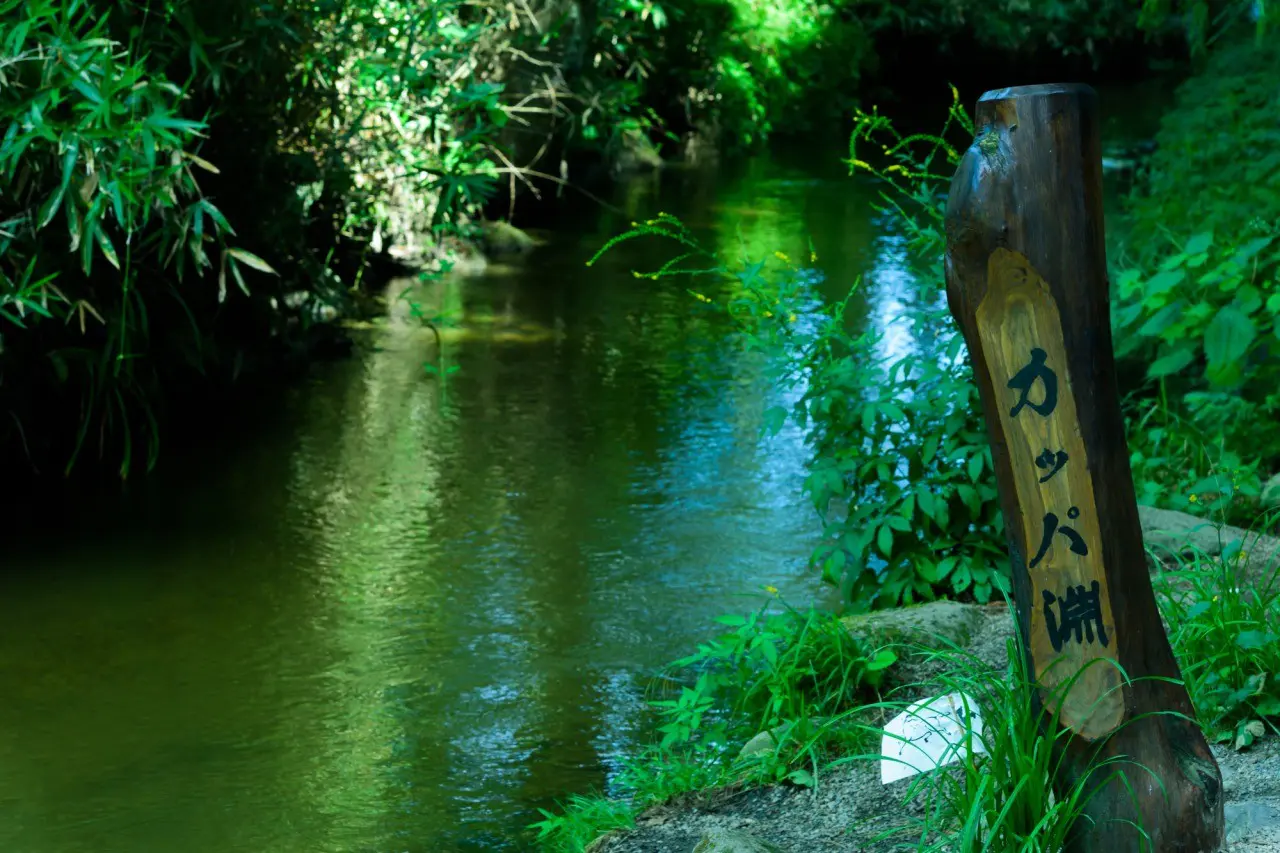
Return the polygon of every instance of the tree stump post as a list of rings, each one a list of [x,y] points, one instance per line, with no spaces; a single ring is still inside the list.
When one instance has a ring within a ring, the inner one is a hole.
[[[1223,841],[1222,783],[1219,769],[1203,737],[1160,618],[1148,573],[1115,375],[1104,242],[1100,143],[1095,93],[1083,85],[1041,85],[989,91],[976,104],[976,137],[953,177],[946,217],[946,273],[948,304],[967,342],[987,421],[1012,562],[1014,595],[1020,630],[1043,705],[1067,730],[1057,784],[1066,790],[1092,772],[1091,786],[1122,769],[1130,787],[1115,778],[1097,791],[1073,831],[1068,853],[1138,851],[1212,853]],[[1119,757],[1130,763],[1091,770],[1100,761]]]

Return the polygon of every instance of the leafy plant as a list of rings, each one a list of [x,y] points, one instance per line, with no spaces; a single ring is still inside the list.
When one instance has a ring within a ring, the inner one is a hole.
[[[1252,20],[1255,37],[1261,44],[1273,14],[1266,0],[1143,0],[1137,25],[1149,32],[1157,32],[1167,28],[1180,29],[1194,54],[1203,54],[1207,48],[1232,30]]]
[[[1213,232],[1202,232],[1190,238],[1149,276],[1138,269],[1125,270],[1118,279],[1118,301],[1113,321],[1117,334],[1119,358],[1156,347],[1158,356],[1148,365],[1147,376],[1158,381],[1181,375],[1193,367],[1211,390],[1237,390],[1249,382],[1268,381],[1267,355],[1280,347],[1280,291],[1268,271],[1275,268],[1277,255],[1268,251],[1275,237],[1269,234],[1251,239],[1241,245],[1216,246]]]
[[[1130,461],[1140,503],[1233,522],[1247,518],[1260,491],[1259,463],[1256,458],[1246,462],[1234,451],[1228,449],[1228,436],[1239,428],[1239,421],[1229,427],[1208,422],[1202,425],[1155,402],[1147,404],[1146,411],[1132,423],[1129,432]],[[1253,412],[1236,397],[1220,399],[1206,395],[1209,411],[1199,416],[1205,420],[1230,417],[1233,412],[1246,423]]]
[[[818,611],[799,612],[783,603],[782,611],[769,613],[768,606],[746,616],[722,616],[718,621],[733,630],[708,643],[701,644],[696,653],[672,663],[671,669],[696,671],[700,674],[694,688],[683,687],[678,698],[653,703],[669,721],[661,727],[664,746],[691,740],[711,710],[731,696],[726,713],[753,734],[808,716],[829,716],[857,703],[858,698],[880,687],[885,670],[897,660],[891,649],[872,650],[853,636],[835,616]]]
[[[1280,439],[1256,426],[1274,421],[1280,409],[1275,355],[1280,351],[1280,290],[1275,282],[1280,258],[1275,241],[1280,220],[1280,190],[1272,164],[1275,132],[1264,118],[1275,105],[1274,78],[1280,59],[1274,44],[1255,45],[1225,43],[1210,53],[1206,68],[1180,88],[1177,102],[1162,123],[1157,148],[1136,191],[1127,200],[1123,263],[1114,277],[1113,325],[1122,371],[1144,376],[1147,384],[1130,398],[1132,462],[1144,502],[1238,521],[1252,511],[1260,480],[1280,465]]]
[[[838,313],[825,326],[807,363],[809,383],[800,404],[800,421],[811,423],[815,455],[805,487],[823,519],[826,539],[813,556],[827,580],[840,585],[847,600],[860,607],[884,607],[942,596],[975,598],[984,602],[1005,585],[1008,569],[991,459],[980,407],[959,334],[949,331],[937,337],[941,352],[923,352],[889,360],[877,354],[879,336],[850,337]],[[912,321],[932,330],[942,325],[941,308],[917,308]]]
[[[558,812],[540,809],[544,819],[531,825],[530,830],[536,830],[535,839],[541,849],[550,853],[582,853],[588,844],[600,836],[614,830],[634,828],[634,811],[628,803],[599,796],[572,795]]]
[[[150,403],[152,381],[150,303],[155,297],[150,278],[215,276],[218,303],[226,299],[228,274],[246,295],[250,292],[241,267],[274,274],[268,262],[227,241],[235,233],[224,214],[202,193],[196,174],[217,174],[218,168],[193,151],[207,123],[182,116],[182,101],[190,93],[159,75],[112,37],[105,14],[81,0],[9,0],[0,4],[0,16],[17,21],[3,33],[4,63],[0,67],[0,172],[7,186],[0,207],[0,316],[9,326],[5,359],[23,359],[38,382],[73,387],[80,419],[67,467],[69,471],[92,432],[120,440],[122,477],[131,469],[135,432],[145,437],[149,464],[154,462],[157,438]],[[162,290],[190,318],[190,295],[170,285]],[[23,414],[11,409],[12,422],[22,424]]]
[[[53,458],[68,471],[90,445],[117,458],[122,477],[133,468],[139,447],[154,464],[167,391],[238,379],[245,373],[290,358],[324,332],[319,321],[349,307],[373,256],[394,246],[439,269],[457,241],[474,238],[475,222],[505,180],[508,190],[558,178],[536,168],[554,138],[590,126],[648,133],[648,115],[615,35],[585,31],[583,49],[608,43],[607,61],[567,75],[558,52],[566,47],[551,15],[515,14],[499,2],[414,4],[403,0],[349,0],[201,3],[190,0],[0,0],[0,326],[6,411],[0,414],[0,444],[22,446],[36,468]],[[665,18],[660,5],[626,2],[604,16],[648,33]],[[531,127],[538,131],[512,138],[509,123]],[[527,153],[515,142],[539,139]]]

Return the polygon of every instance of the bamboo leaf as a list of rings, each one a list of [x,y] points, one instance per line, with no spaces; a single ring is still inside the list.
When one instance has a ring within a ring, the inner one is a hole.
[[[193,153],[183,150],[182,155],[191,161],[200,168],[214,174],[220,174],[220,170],[215,165]]]
[[[39,213],[37,221],[37,229],[42,229],[48,225],[56,214],[59,205],[62,201],[65,190],[65,186],[55,191],[45,202],[42,206]]]
[[[266,262],[257,256],[245,250],[233,248],[228,248],[226,251],[231,257],[255,269],[268,274],[278,275],[278,273]]]
[[[238,285],[241,290],[246,296],[249,295],[249,290],[245,282],[239,269],[239,266],[234,259],[229,261],[230,267]]]
[[[94,235],[102,253],[106,259],[112,266],[118,270],[120,269],[120,264],[115,250],[113,245],[103,229],[99,227],[94,230]]]

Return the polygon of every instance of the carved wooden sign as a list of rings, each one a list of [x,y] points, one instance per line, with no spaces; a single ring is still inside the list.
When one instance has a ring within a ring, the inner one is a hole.
[[[1006,389],[1006,402],[997,409],[1006,440],[1021,517],[1020,533],[1031,583],[1030,645],[1035,671],[1043,686],[1042,701],[1058,710],[1061,722],[1090,740],[1113,732],[1122,721],[1124,708],[1121,673],[1116,665],[1116,628],[1110,604],[1094,490],[1067,362],[1060,315],[1047,283],[1022,255],[1001,247],[992,251],[988,263],[988,288],[975,313],[993,389]]]
[[[947,301],[967,343],[988,429],[1011,557],[1013,593],[1024,650],[1037,680],[1041,706],[1058,714],[1056,785],[1063,796],[1079,785],[1092,792],[1062,853],[1105,851],[1217,851],[1223,836],[1222,777],[1197,723],[1157,607],[1147,568],[1114,367],[1101,192],[1101,155],[1095,94],[1086,86],[1048,85],[989,91],[979,101],[975,117],[977,137],[959,164],[947,202]]]

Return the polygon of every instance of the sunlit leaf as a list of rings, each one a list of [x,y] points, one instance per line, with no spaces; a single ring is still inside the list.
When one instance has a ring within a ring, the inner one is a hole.
[[[1182,282],[1185,277],[1185,271],[1179,268],[1159,272],[1147,281],[1144,290],[1147,298],[1168,292]]]
[[[225,250],[231,257],[255,269],[268,274],[278,275],[278,273],[266,262],[257,256],[247,251],[236,248],[229,248]]]
[[[120,269],[120,264],[114,247],[104,229],[100,227],[94,230],[94,236],[103,255],[110,264],[118,270]]]
[[[197,166],[204,170],[214,174],[220,174],[220,170],[210,162],[189,151],[183,151],[182,154],[185,158],[191,161]]]

